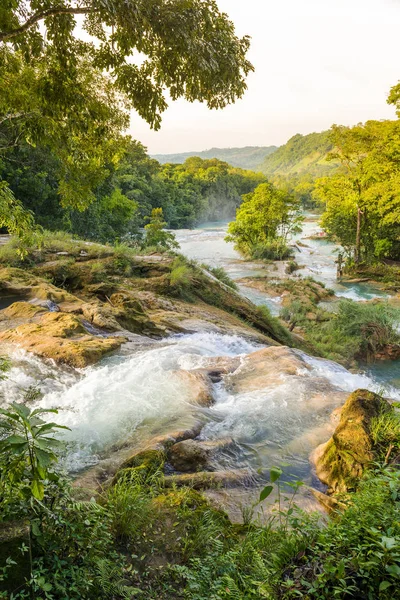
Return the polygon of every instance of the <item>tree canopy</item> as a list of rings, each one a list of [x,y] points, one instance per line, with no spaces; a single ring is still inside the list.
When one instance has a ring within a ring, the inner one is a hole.
[[[237,249],[245,255],[261,258],[273,258],[280,259],[286,257],[290,254],[286,245],[290,234],[299,230],[301,219],[299,212],[299,204],[292,196],[288,196],[286,192],[277,189],[270,182],[260,184],[253,192],[243,196],[243,202],[236,212],[236,220],[229,223],[227,241],[233,241]]]
[[[227,15],[220,12],[215,0],[58,0],[13,0],[0,6],[0,160],[8,157],[9,153],[23,146],[48,148],[57,163],[57,197],[64,207],[83,210],[96,200],[99,189],[115,170],[131,141],[122,135],[129,123],[129,110],[134,109],[156,130],[160,127],[162,112],[167,108],[167,98],[205,102],[209,108],[221,108],[241,97],[246,89],[245,77],[253,68],[246,56],[249,45],[249,37],[238,38]],[[0,224],[16,231],[25,227],[30,220],[24,213],[20,197],[16,196],[13,201],[15,222],[11,222],[9,211],[1,214]],[[6,189],[6,179],[2,184],[2,190]]]
[[[344,171],[327,178],[319,179],[316,184],[315,195],[325,203],[326,209],[321,222],[328,232],[336,236],[347,252],[357,262],[384,257],[399,258],[400,252],[400,120],[395,121],[369,121],[351,128],[342,126],[333,126],[331,136],[335,149],[331,154],[330,158],[341,163]]]
[[[246,89],[245,77],[253,68],[246,56],[249,45],[249,37],[238,38],[235,34],[234,26],[225,13],[220,12],[215,0],[86,0],[36,0],[32,2],[25,0],[12,0],[0,9],[0,43],[19,52],[26,63],[43,59],[50,64],[45,85],[47,93],[66,106],[73,100],[73,90],[69,86],[82,68],[82,59],[88,57],[94,68],[109,73],[114,89],[125,95],[129,105],[156,129],[160,127],[161,113],[167,108],[166,89],[173,100],[182,97],[188,100],[204,102],[211,108],[221,108],[241,97]],[[77,15],[84,16],[77,28]]]

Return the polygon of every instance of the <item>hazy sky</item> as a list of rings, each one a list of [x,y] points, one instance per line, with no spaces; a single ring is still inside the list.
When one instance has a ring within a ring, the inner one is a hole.
[[[400,78],[400,0],[217,0],[221,10],[227,13],[235,24],[238,35],[248,34],[253,38],[249,57],[256,70],[248,79],[248,90],[242,99],[222,110],[211,111],[199,103],[192,104],[185,101],[172,102],[164,115],[161,130],[154,133],[137,114],[132,114],[130,133],[147,146],[150,153],[168,153],[207,149],[214,146],[279,145],[296,133],[307,133],[329,128],[333,123],[352,124],[369,119],[395,118],[394,109],[385,103],[389,90]]]

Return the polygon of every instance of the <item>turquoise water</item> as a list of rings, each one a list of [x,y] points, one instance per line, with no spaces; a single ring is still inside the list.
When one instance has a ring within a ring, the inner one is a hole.
[[[336,263],[339,246],[322,237],[309,239],[313,236],[318,236],[321,231],[318,221],[318,215],[307,212],[303,226],[303,231],[293,239],[296,260],[302,267],[297,273],[303,277],[311,276],[333,290],[338,297],[348,298],[357,301],[364,301],[376,298],[384,298],[389,296],[377,286],[367,283],[352,283],[338,282],[336,278]],[[175,231],[182,253],[191,258],[212,266],[222,266],[233,280],[237,280],[247,277],[267,276],[274,278],[274,271],[272,266],[261,262],[244,260],[242,256],[234,249],[233,244],[224,240],[227,232],[228,221],[205,223],[191,230],[187,229]],[[265,293],[240,285],[241,292],[256,304],[266,304],[273,314],[279,314],[279,299],[268,297]]]

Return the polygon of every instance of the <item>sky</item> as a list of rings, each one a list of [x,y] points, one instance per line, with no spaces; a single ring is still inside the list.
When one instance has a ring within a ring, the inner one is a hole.
[[[390,88],[400,80],[400,0],[217,0],[220,9],[228,14],[234,23],[239,36],[247,34],[253,39],[248,57],[256,69],[247,79],[248,89],[243,98],[222,110],[211,111],[205,105],[179,100],[171,103],[164,114],[161,130],[155,133],[136,113],[132,113],[130,134],[143,143],[151,154],[204,150],[213,147],[228,147],[281,145],[298,132],[304,134],[329,128],[333,123],[351,125],[371,119],[395,118],[395,110],[385,103]]]

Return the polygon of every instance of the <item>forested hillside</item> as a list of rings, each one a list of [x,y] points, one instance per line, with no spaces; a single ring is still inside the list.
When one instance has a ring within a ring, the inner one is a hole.
[[[263,162],[259,166],[260,171],[267,175],[283,175],[308,174],[316,176],[321,176],[326,174],[333,170],[336,166],[331,163],[326,162],[325,158],[327,153],[332,150],[333,146],[329,138],[329,131],[325,131],[318,133],[313,133],[306,135],[297,134],[288,140],[286,144],[278,148],[275,152],[266,156]]]
[[[297,134],[288,140],[286,144],[280,147],[273,153],[265,157],[264,161],[260,164],[258,169],[263,173],[277,186],[294,195],[306,208],[315,205],[312,195],[316,178],[329,175],[339,170],[338,161],[329,161],[325,158],[333,149],[329,130],[318,133],[313,133],[306,135]]]
[[[257,170],[261,162],[264,158],[277,150],[277,146],[258,147],[256,146],[249,146],[240,148],[212,148],[209,150],[188,152],[173,154],[167,154],[151,155],[162,164],[168,163],[181,164],[188,158],[195,156],[206,159],[216,158],[229,163],[230,165],[247,169]]]

